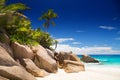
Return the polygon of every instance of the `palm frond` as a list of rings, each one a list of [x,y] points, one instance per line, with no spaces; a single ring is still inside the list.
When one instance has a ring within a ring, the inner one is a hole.
[[[15,4],[11,4],[5,7],[2,11],[3,12],[16,11],[21,10],[25,10],[29,8],[25,6],[27,5],[21,3],[17,3]]]

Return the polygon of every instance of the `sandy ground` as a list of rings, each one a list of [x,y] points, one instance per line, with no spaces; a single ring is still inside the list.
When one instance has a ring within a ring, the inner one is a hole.
[[[43,78],[37,78],[37,80],[120,80],[120,68],[108,67],[86,67],[86,71],[77,73],[69,73],[63,72],[65,71],[61,69],[60,68],[56,74],[50,74],[50,75]]]

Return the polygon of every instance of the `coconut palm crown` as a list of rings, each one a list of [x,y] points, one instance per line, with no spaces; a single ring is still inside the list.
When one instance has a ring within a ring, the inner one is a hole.
[[[43,25],[44,28],[48,29],[50,26],[51,25],[55,26],[55,22],[52,20],[58,17],[57,13],[55,13],[53,9],[49,9],[47,12],[43,13],[41,17],[40,16],[39,20],[45,20],[44,24]]]

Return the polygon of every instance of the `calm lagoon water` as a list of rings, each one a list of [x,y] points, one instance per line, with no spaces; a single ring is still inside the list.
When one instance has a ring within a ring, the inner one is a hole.
[[[89,55],[92,57],[100,61],[100,63],[85,63],[85,65],[94,66],[107,66],[110,67],[108,66],[112,67],[110,66],[115,67],[119,67],[120,69],[120,55]],[[81,58],[83,56],[79,55],[77,55]]]

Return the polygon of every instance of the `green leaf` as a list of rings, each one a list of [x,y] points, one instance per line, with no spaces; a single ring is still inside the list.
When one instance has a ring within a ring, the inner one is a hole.
[[[29,30],[27,28],[23,27],[20,28],[16,31],[23,32],[27,32]]]
[[[51,23],[53,26],[57,26],[56,25],[54,21],[51,21]]]
[[[29,8],[25,6],[27,5],[25,5],[21,3],[17,3],[15,4],[11,4],[5,7],[2,11],[3,12],[16,11],[21,10],[25,10]]]

